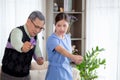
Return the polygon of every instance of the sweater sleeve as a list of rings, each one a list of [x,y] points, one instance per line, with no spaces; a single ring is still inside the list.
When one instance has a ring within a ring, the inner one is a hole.
[[[17,28],[16,28],[12,30],[10,40],[11,40],[11,44],[13,47],[15,49],[20,52],[22,52],[21,49],[23,45],[22,38],[23,35],[21,30]]]
[[[33,56],[35,60],[39,57],[43,57],[43,55],[39,46],[39,40],[37,38],[37,41],[35,51],[34,56]]]

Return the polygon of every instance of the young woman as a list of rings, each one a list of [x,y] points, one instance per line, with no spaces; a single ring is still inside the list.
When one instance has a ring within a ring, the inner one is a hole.
[[[46,78],[45,80],[73,80],[72,75],[72,71],[70,63],[71,61],[77,64],[80,64],[82,60],[82,56],[78,55],[74,55],[72,54],[71,39],[69,34],[66,34],[69,26],[69,16],[65,13],[60,13],[56,16],[55,21],[55,32],[48,38],[46,47],[47,47],[48,58],[49,64],[47,73]]]

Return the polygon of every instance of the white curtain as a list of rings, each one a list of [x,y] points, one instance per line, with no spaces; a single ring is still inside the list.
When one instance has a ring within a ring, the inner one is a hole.
[[[18,26],[23,25],[26,23],[27,18],[32,11],[35,10],[40,10],[44,15],[45,13],[45,1],[43,0],[0,0],[0,63],[2,59],[5,46],[10,32],[13,28]],[[39,34],[40,42],[40,46],[42,50],[43,53],[43,47],[44,43],[42,37],[40,36],[43,36],[43,33],[41,33]]]
[[[86,13],[87,18],[86,25],[87,25],[86,36],[86,44],[87,48],[85,49],[90,50],[92,48],[96,48],[94,47],[98,45],[101,48],[105,48],[105,51],[100,54],[101,59],[102,58],[106,58],[106,69],[101,68],[98,70],[99,80],[120,80],[120,76],[119,78],[120,72],[120,0],[87,0],[87,15]]]

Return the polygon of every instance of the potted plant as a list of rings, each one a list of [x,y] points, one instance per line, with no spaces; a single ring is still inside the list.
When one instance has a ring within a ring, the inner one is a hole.
[[[91,53],[90,51],[86,52],[84,56],[83,55],[83,60],[81,64],[77,65],[76,64],[77,69],[81,72],[80,73],[81,80],[94,80],[98,78],[98,76],[96,70],[97,69],[102,65],[106,66],[104,65],[106,65],[106,60],[104,59],[98,58],[98,56],[100,53],[101,52],[105,50],[103,48],[99,49],[99,48],[97,45],[95,49],[92,48],[92,49]]]

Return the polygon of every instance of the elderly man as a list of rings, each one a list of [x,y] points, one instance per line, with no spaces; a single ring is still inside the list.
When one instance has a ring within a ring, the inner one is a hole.
[[[7,44],[5,48],[5,50],[2,62],[2,69],[1,80],[30,80],[30,76],[29,73],[32,57],[33,55],[34,57],[34,58],[39,65],[42,65],[44,61],[42,54],[40,50],[39,43],[39,39],[38,41],[37,34],[39,33],[43,30],[44,30],[45,19],[43,15],[40,11],[33,11],[29,16],[25,25],[20,26],[13,29],[10,34],[8,39]]]

